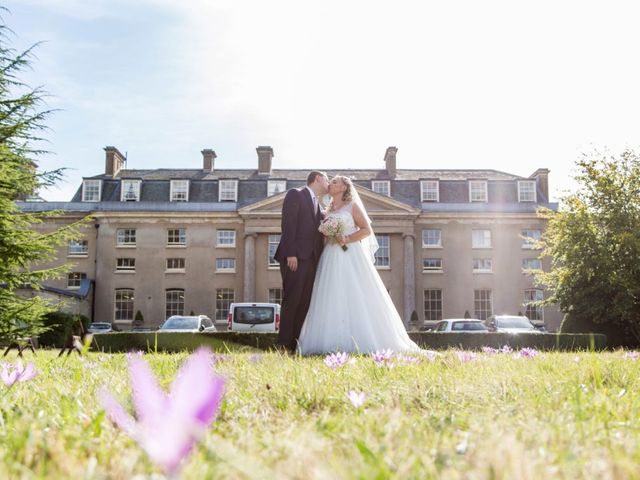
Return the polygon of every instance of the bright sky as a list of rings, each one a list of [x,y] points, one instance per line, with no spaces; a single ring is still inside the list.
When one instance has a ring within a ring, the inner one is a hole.
[[[398,168],[489,168],[529,177],[538,167],[549,167],[552,198],[571,188],[569,177],[576,159],[584,152],[607,148],[615,155],[625,148],[640,149],[640,86],[638,8],[635,1],[541,0],[534,2],[486,0],[413,1],[325,0],[318,2],[275,0],[13,0],[3,2],[11,12],[3,17],[16,34],[13,45],[19,49],[42,40],[32,69],[23,79],[50,92],[49,107],[60,109],[50,120],[49,149],[56,154],[41,158],[42,168],[68,167],[65,183],[42,195],[49,200],[69,200],[84,177],[104,173],[104,145],[113,145],[128,153],[128,168],[201,168],[201,149],[214,148],[219,168],[257,168],[256,145],[274,147],[274,168],[382,168],[386,146],[398,146]]]

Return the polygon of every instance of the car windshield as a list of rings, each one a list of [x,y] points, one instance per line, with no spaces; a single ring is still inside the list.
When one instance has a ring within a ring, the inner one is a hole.
[[[512,317],[496,317],[496,326],[500,328],[520,328],[531,329],[535,328],[531,324],[527,318],[514,316]]]
[[[90,324],[90,328],[95,329],[107,329],[111,328],[111,325],[107,323],[92,323],[94,324]]]
[[[452,327],[452,331],[477,331],[486,330],[486,327],[479,322],[453,322]]]
[[[172,317],[166,321],[162,327],[162,329],[179,329],[183,330],[198,329],[198,317]]]

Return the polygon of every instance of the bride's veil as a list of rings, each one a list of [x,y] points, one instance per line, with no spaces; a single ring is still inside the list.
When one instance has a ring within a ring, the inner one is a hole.
[[[353,203],[359,206],[364,215],[369,227],[371,234],[367,237],[361,240],[361,242],[366,251],[370,253],[371,257],[373,263],[375,263],[375,253],[379,248],[379,244],[376,238],[375,234],[371,225],[371,220],[369,216],[367,211],[364,206],[360,196],[355,185],[352,181],[351,194]]]

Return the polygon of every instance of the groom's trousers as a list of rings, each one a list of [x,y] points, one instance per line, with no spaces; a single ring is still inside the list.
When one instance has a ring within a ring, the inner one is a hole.
[[[314,258],[304,260],[298,259],[298,269],[294,272],[290,270],[285,259],[280,263],[280,267],[283,283],[283,298],[281,308],[281,320],[277,343],[293,353],[296,349],[298,340],[310,303],[317,265]]]

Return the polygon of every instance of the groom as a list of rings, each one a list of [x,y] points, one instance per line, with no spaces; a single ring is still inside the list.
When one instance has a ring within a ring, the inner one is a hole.
[[[328,193],[329,182],[326,173],[312,170],[307,177],[307,187],[289,190],[285,197],[282,210],[281,239],[274,257],[279,262],[283,285],[283,295],[280,327],[277,344],[291,353],[295,353],[300,332],[309,307],[317,265],[323,248],[323,237],[318,228],[324,216],[320,207],[319,198]]]

